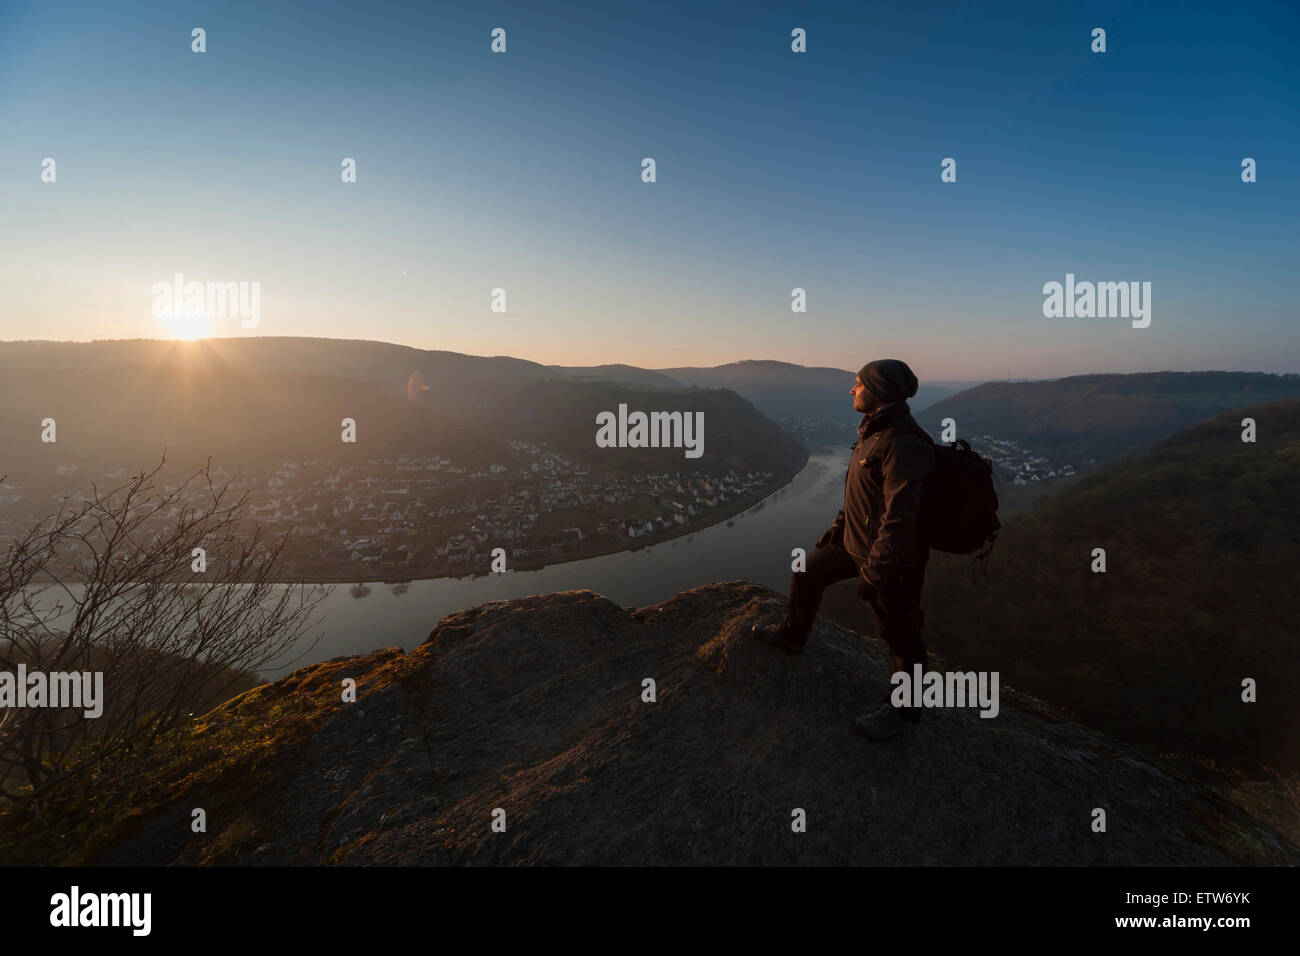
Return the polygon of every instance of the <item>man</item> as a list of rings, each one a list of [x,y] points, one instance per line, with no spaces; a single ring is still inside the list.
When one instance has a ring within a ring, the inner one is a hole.
[[[788,612],[777,627],[753,627],[754,636],[794,653],[801,651],[807,642],[824,589],[837,581],[856,576],[858,597],[870,602],[877,622],[877,633],[891,649],[891,672],[912,674],[914,663],[927,664],[927,650],[921,635],[924,616],[919,603],[929,549],[920,532],[919,518],[924,482],[933,475],[935,460],[934,444],[919,431],[906,400],[917,393],[918,379],[904,362],[885,358],[869,363],[860,370],[851,391],[855,410],[863,413],[845,479],[844,507],[808,557],[805,571],[792,573]],[[854,721],[858,729],[872,739],[885,739],[913,726],[921,718],[920,708],[892,706],[887,692],[884,705]]]

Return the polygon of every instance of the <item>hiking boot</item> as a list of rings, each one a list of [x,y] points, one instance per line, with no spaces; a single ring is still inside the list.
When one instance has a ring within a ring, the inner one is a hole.
[[[913,731],[916,722],[905,718],[903,708],[897,708],[890,704],[885,704],[866,715],[856,718],[855,725],[859,732],[874,740],[884,740],[905,732]]]
[[[785,631],[778,627],[754,625],[751,629],[751,633],[754,638],[781,647],[789,653],[798,653],[802,651],[805,645],[795,642]]]

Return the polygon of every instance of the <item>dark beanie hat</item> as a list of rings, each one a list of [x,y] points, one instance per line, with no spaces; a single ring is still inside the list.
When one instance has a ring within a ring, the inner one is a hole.
[[[882,359],[870,362],[861,369],[858,376],[867,390],[882,402],[891,402],[909,398],[915,395],[918,389],[918,380],[908,365],[900,360],[892,359]]]

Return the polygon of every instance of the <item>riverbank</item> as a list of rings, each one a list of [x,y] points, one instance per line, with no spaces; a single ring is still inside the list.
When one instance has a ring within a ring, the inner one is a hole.
[[[633,539],[625,539],[600,546],[530,558],[507,558],[507,568],[511,571],[539,570],[548,567],[628,551],[637,551],[713,527],[749,510],[789,485],[806,466],[812,453],[805,447],[803,456],[795,467],[760,490],[741,496],[710,511],[707,523],[691,522]],[[401,569],[388,569],[369,571],[361,569],[343,569],[335,571],[318,571],[306,576],[281,576],[278,581],[287,584],[328,584],[371,583],[396,584],[420,581],[484,577],[493,573],[487,570],[455,571],[406,577],[393,573]]]
[[[741,496],[710,511],[707,523],[693,522],[652,533],[635,539],[623,539],[596,547],[529,558],[506,558],[509,571],[541,570],[548,567],[624,552],[643,550],[680,537],[694,534],[731,519],[755,507],[789,485],[807,465],[813,454],[805,447],[801,458],[794,467],[763,488]],[[377,569],[346,568],[334,570],[315,570],[308,574],[278,574],[271,583],[297,585],[371,584],[399,584],[412,582],[485,577],[492,574],[490,570],[456,571],[428,574],[422,568],[413,575],[403,576],[400,568]],[[176,576],[177,583],[203,583],[188,572]],[[35,582],[42,585],[61,583],[48,575],[36,575]],[[74,579],[64,579],[63,583],[76,584]]]

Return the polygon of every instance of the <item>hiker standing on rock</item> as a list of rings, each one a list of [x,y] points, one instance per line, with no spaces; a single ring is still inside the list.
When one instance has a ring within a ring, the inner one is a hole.
[[[855,410],[863,413],[846,475],[844,505],[807,559],[806,570],[792,574],[787,614],[777,627],[753,627],[754,636],[796,653],[806,645],[824,589],[837,581],[857,577],[857,595],[871,604],[877,623],[877,633],[891,647],[891,674],[903,671],[911,675],[914,664],[920,663],[924,672],[928,654],[922,636],[924,616],[919,603],[930,550],[921,533],[919,521],[924,485],[934,472],[936,460],[933,442],[911,415],[906,399],[917,394],[918,380],[907,364],[894,358],[869,362],[858,374],[851,392]],[[885,704],[854,722],[860,731],[875,740],[890,737],[918,722],[922,709]]]

